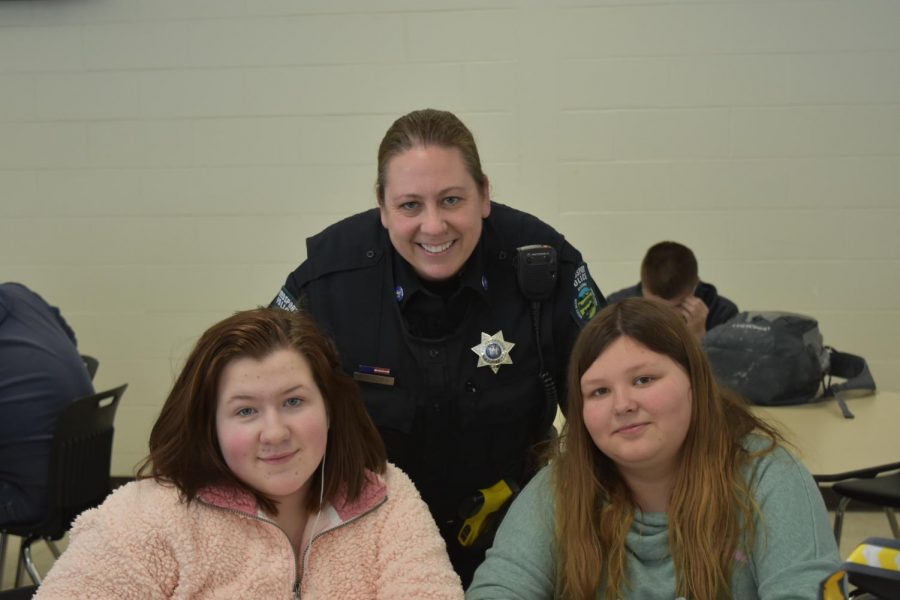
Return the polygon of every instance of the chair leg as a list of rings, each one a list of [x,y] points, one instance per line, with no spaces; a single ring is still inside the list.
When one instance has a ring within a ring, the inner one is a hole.
[[[0,536],[0,590],[4,589],[3,588],[3,576],[8,542],[8,538],[9,534],[3,532]]]
[[[835,511],[834,528],[834,535],[837,544],[839,547],[842,533],[842,528],[845,510],[850,501],[850,499],[846,497],[841,497]]]
[[[61,553],[56,544],[52,539],[48,538],[44,538],[44,540],[50,549],[55,559],[59,558]]]
[[[26,571],[35,585],[40,585],[41,578],[34,564],[31,553],[31,544],[34,540],[31,538],[25,538],[22,542],[22,546],[20,550],[20,555],[19,565],[17,568],[16,583],[16,587],[20,586],[21,572],[22,567]]]
[[[17,588],[22,585],[23,563],[23,559],[20,552],[20,554],[17,554],[17,558],[16,571],[14,581],[14,587]]]
[[[891,530],[893,535],[895,539],[900,539],[900,528],[897,521],[894,509],[889,507],[885,507],[885,512],[887,517],[890,524]]]

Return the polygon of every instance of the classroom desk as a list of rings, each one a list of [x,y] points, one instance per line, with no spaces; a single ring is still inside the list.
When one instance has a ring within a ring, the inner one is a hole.
[[[844,419],[834,399],[803,405],[776,407],[753,406],[753,412],[778,427],[792,445],[794,451],[820,484],[827,484],[853,476],[853,472],[875,466],[893,464],[900,469],[900,393],[880,391],[876,395],[849,398],[845,401],[856,419]]]

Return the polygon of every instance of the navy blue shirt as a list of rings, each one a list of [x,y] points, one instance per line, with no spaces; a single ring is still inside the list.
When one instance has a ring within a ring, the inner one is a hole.
[[[708,313],[705,326],[707,331],[727,321],[737,315],[739,311],[735,303],[723,296],[719,295],[716,288],[711,284],[701,281],[694,292],[694,295],[704,302],[708,309]],[[643,297],[642,286],[639,282],[634,286],[617,291],[607,297],[607,303],[613,304],[625,298],[632,297]]]
[[[60,412],[75,399],[94,393],[91,381],[77,348],[75,334],[65,321],[57,308],[49,305],[37,294],[18,283],[2,283],[0,287],[0,522],[20,522],[30,520],[39,514],[44,502],[50,445],[57,418]]]

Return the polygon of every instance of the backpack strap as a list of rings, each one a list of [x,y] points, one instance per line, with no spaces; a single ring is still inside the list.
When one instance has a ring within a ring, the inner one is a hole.
[[[842,393],[853,390],[866,390],[873,394],[876,389],[874,379],[864,358],[855,354],[840,352],[831,347],[826,347],[829,353],[828,381],[824,386],[824,392],[823,397],[835,397],[845,418],[851,419],[855,417],[847,406]],[[842,383],[831,384],[832,375],[846,380]]]
[[[826,394],[850,390],[867,390],[874,393],[876,386],[866,361],[863,357],[853,354],[838,351],[828,346],[830,353],[830,365],[828,370],[829,376],[835,376],[845,379],[845,383],[831,384],[826,388]]]

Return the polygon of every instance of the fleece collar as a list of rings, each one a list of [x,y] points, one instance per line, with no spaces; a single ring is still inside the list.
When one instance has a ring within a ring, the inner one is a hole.
[[[331,505],[323,508],[323,512],[332,513],[338,517],[340,521],[345,522],[372,509],[382,502],[387,495],[387,487],[382,477],[370,471],[366,471],[367,480],[358,498],[354,501],[347,500],[345,491],[340,490]],[[243,513],[254,517],[258,515],[259,509],[255,498],[250,492],[244,489],[227,486],[208,486],[198,491],[198,496],[204,503],[214,506]]]

